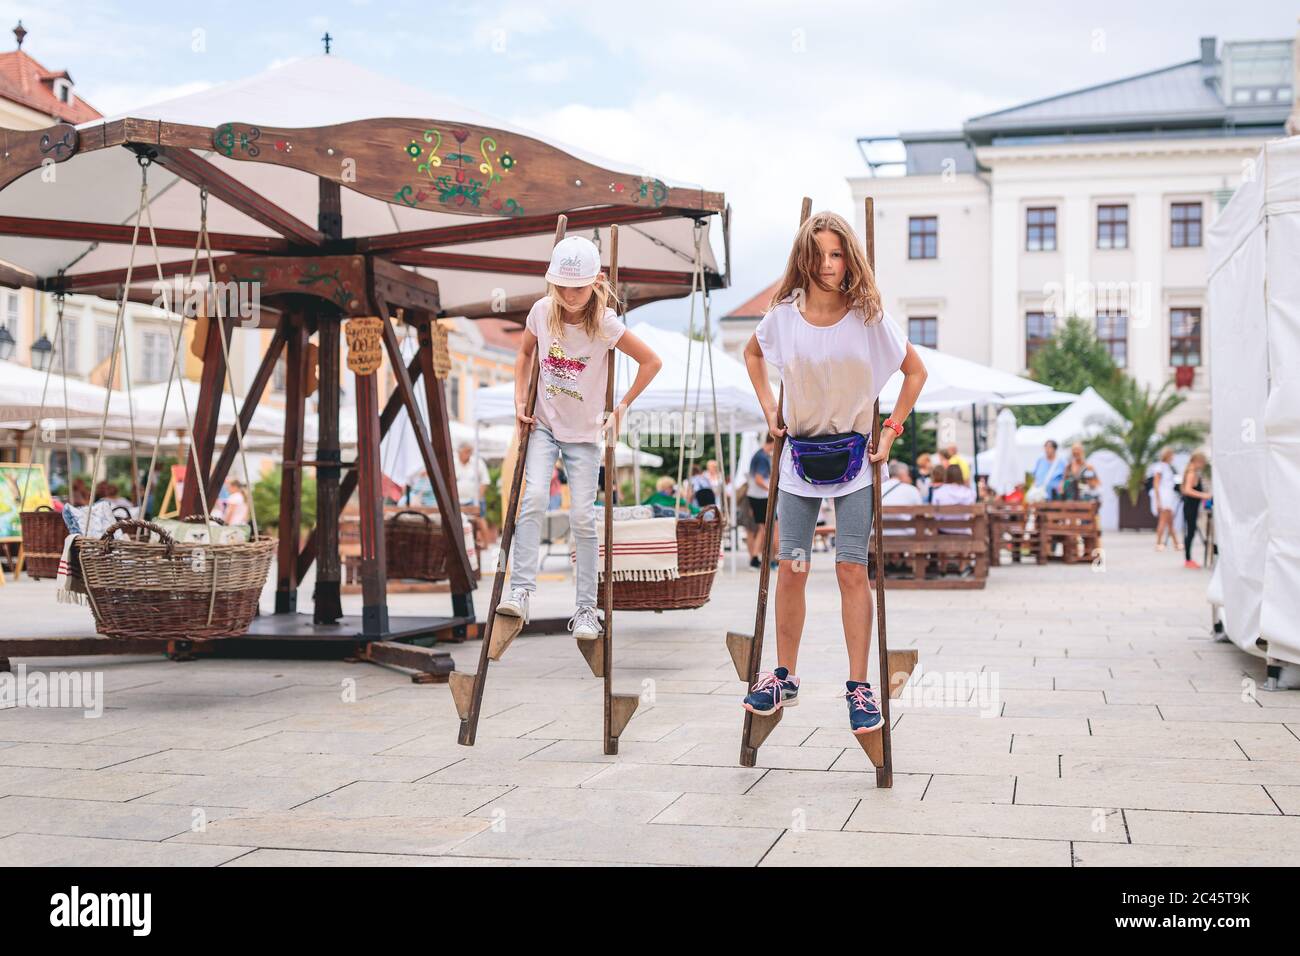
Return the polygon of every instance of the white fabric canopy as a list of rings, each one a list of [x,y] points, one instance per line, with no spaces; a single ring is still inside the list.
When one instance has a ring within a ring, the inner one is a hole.
[[[579,156],[576,150],[421,89],[364,69],[334,54],[290,61],[255,75],[125,113],[134,118],[214,128],[229,121],[295,129],[380,117],[443,120],[515,131]],[[141,173],[134,154],[122,147],[81,152],[58,165],[58,189],[42,182],[43,170],[34,170],[0,190],[0,215],[129,225],[135,220]],[[129,245],[0,235],[0,259],[49,278],[65,267],[69,276],[126,267]],[[308,225],[318,222],[319,182],[316,175],[270,163],[241,161],[206,150],[201,157]],[[689,273],[694,253],[693,221],[687,217],[637,223],[620,230],[620,261],[626,267]],[[467,224],[467,216],[385,202],[344,187],[341,198],[344,238]],[[535,295],[541,275],[422,268],[414,270],[439,282],[443,311],[455,315],[460,307],[498,297]],[[148,170],[152,217],[157,228],[198,229],[199,190],[157,163]],[[439,246],[439,252],[546,262],[554,239],[548,234]],[[276,232],[213,196],[208,206],[209,230],[258,237],[276,237]],[[138,251],[135,283],[147,288],[156,276],[150,251]],[[650,175],[628,163],[581,157],[632,177]],[[707,270],[719,271],[708,238],[706,221],[702,253]],[[160,253],[164,263],[189,259],[189,249],[169,248]],[[78,127],[87,137],[102,124],[96,121]],[[594,230],[573,228],[569,234],[595,237]],[[698,188],[685,183],[666,182],[668,186]]]
[[[1068,401],[1073,397],[1053,390],[1048,385],[926,347],[913,344],[927,371],[927,378],[914,411],[926,413],[979,404],[1051,403]],[[891,413],[902,388],[904,377],[901,370],[892,376],[881,391],[880,404],[882,412]]]
[[[64,378],[56,371],[50,374],[47,390],[46,383],[47,373],[8,361],[0,361],[0,424],[1,428],[26,428],[42,414],[42,390],[46,389],[44,411],[45,419],[57,418],[61,428],[64,415]],[[69,377],[66,381],[68,408],[72,418],[92,417],[98,422],[103,412],[105,388]]]
[[[1215,356],[1211,371],[1211,408],[1214,510],[1225,627],[1229,639],[1247,651],[1294,663],[1300,662],[1300,511],[1294,503],[1300,486],[1300,267],[1300,136],[1266,143],[1254,163],[1255,178],[1244,181],[1208,231],[1209,285],[1209,351]]]

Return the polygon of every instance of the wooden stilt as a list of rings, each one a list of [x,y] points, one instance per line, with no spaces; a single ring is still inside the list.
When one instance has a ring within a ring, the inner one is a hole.
[[[598,638],[594,640],[576,640],[575,642],[594,676],[603,678],[604,672],[605,650],[605,643],[603,639]]]
[[[853,735],[877,771],[877,787],[882,786],[879,780],[880,774],[886,767],[886,751],[885,730],[883,726],[880,730]],[[892,773],[892,759],[889,768]],[[892,786],[892,774],[889,786]]]
[[[888,662],[888,679],[889,697],[895,699],[901,696],[902,691],[918,661],[919,652],[915,649],[906,649],[887,652]]]
[[[753,636],[737,632],[728,631],[726,637],[726,645],[736,671],[738,679],[746,680],[748,676],[748,664]]]
[[[873,546],[877,571],[876,580],[876,607],[879,684],[887,688],[883,693],[877,688],[877,698],[881,716],[880,730],[857,736],[860,744],[876,768],[877,788],[892,788],[892,763],[890,698],[894,696],[891,661],[887,643],[886,596],[884,567],[883,522],[881,498],[881,483],[884,473],[883,463],[876,463],[872,486],[873,504]],[[868,263],[874,272],[875,266],[874,219],[874,199],[868,195],[865,200],[864,245]],[[873,406],[871,447],[872,453],[879,447],[881,427],[878,398]],[[912,652],[911,666],[915,667],[916,653]]]
[[[462,721],[468,720],[471,712],[476,675],[466,673],[458,671],[452,671],[448,676],[448,681],[457,712]]]
[[[753,636],[749,640],[749,652],[743,678],[747,689],[755,683],[761,663],[772,558],[774,551],[774,536],[779,487],[780,463],[786,437],[782,434],[775,437],[767,508],[764,525],[764,544],[760,576],[758,598]],[[780,721],[783,712],[779,709],[773,714],[764,718],[745,710],[739,762],[741,766],[752,767],[756,764],[758,748]],[[811,213],[811,198],[803,197],[799,222],[801,227]],[[783,414],[784,390],[782,383],[777,404],[778,425],[783,429],[785,425]],[[728,650],[736,644],[728,635]]]
[[[457,705],[461,720],[458,741],[463,746],[474,746],[485,683],[493,642],[493,634],[505,581],[507,563],[517,521],[519,497],[526,465],[531,428],[521,430],[517,464],[512,477],[509,497],[504,519],[496,569],[481,646],[478,667],[474,676],[452,673],[453,696],[457,695],[456,686],[460,681],[462,699],[457,697]],[[535,354],[531,373],[526,410],[529,417],[534,416],[540,368],[540,356]],[[554,238],[557,244],[566,234],[567,216],[559,215]]]
[[[489,656],[490,661],[500,661],[507,648],[522,631],[523,623],[523,618],[507,615],[500,615],[490,637]]]
[[[640,699],[634,695],[614,695],[612,689],[614,619],[613,606],[613,500],[615,484],[614,449],[617,439],[617,423],[614,416],[615,358],[609,354],[607,367],[605,452],[604,473],[604,513],[605,577],[603,589],[603,632],[595,642],[601,645],[601,671],[603,679],[604,713],[604,754],[617,755],[619,736],[637,708]],[[615,292],[615,311],[621,315],[621,308],[617,301],[618,280],[619,230],[616,224],[610,226],[610,283]],[[584,657],[588,652],[583,648]]]

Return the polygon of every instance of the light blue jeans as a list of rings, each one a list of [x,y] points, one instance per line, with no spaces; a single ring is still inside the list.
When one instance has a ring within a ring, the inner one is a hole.
[[[570,493],[570,532],[576,553],[576,602],[578,606],[596,606],[598,552],[595,499],[597,492],[601,445],[597,442],[563,442],[555,439],[549,429],[535,424],[530,440],[525,468],[526,483],[514,533],[510,587],[535,591],[539,561],[542,524],[549,502],[549,488],[557,456],[562,455]]]

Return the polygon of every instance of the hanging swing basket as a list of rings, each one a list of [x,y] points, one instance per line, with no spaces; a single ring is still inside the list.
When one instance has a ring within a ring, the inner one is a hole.
[[[387,517],[384,524],[387,575],[391,578],[404,578],[435,582],[449,579],[448,564],[449,550],[447,537],[443,532],[440,522],[436,522],[427,514],[411,510],[404,510]]]
[[[22,512],[20,516],[25,569],[30,577],[35,579],[56,577],[64,541],[68,532],[61,513],[46,505],[42,505],[31,511]]]
[[[616,581],[613,587],[613,606],[615,610],[669,610],[698,608],[707,603],[721,555],[723,524],[719,507],[710,504],[695,516],[677,519],[676,531],[678,555],[677,560],[678,578],[653,581],[626,580]]]
[[[238,544],[179,543],[159,525],[134,519],[115,522],[100,538],[78,537],[77,542],[81,571],[99,633],[116,639],[199,640],[244,636],[257,612],[259,597],[265,584],[276,545],[275,539],[264,537]],[[135,540],[113,537],[120,530],[133,535]]]

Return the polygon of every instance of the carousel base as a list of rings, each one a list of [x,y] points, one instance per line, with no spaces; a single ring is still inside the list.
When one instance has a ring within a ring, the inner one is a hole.
[[[137,655],[163,655],[178,662],[204,657],[361,660],[408,670],[416,683],[444,682],[455,666],[450,654],[430,646],[441,640],[451,640],[454,628],[475,623],[470,619],[459,617],[390,617],[388,630],[379,637],[363,637],[361,616],[344,616],[336,625],[313,624],[310,614],[275,614],[256,617],[246,636],[213,640],[120,639],[97,636],[18,638],[0,640],[0,672],[11,671],[11,659]]]

